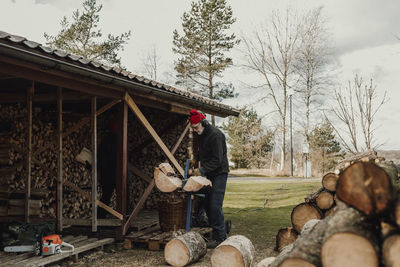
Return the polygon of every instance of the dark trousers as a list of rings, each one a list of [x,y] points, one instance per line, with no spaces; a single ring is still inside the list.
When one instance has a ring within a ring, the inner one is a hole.
[[[225,174],[220,174],[214,177],[206,177],[212,181],[212,186],[210,192],[206,195],[205,199],[206,209],[207,217],[208,215],[209,224],[212,228],[212,239],[220,242],[224,241],[227,237],[224,221],[224,215],[222,209],[223,202],[225,193],[228,174],[224,173]]]

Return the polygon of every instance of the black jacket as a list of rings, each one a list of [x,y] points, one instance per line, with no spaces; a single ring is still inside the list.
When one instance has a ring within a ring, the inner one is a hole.
[[[198,158],[201,163],[201,167],[204,172],[206,176],[210,176],[212,177],[220,174],[229,172],[227,153],[226,138],[222,131],[215,127],[207,123],[204,130],[202,134],[198,136],[199,144],[199,153]]]

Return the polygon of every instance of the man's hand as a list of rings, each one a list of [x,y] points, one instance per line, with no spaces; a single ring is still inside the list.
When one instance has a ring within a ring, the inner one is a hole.
[[[195,168],[197,169],[189,169],[188,171],[188,175],[191,176],[202,176],[201,172],[199,168]]]

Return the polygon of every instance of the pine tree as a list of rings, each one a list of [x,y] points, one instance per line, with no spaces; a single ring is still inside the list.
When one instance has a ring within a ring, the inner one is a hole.
[[[215,99],[215,78],[220,76],[224,70],[233,64],[233,59],[224,54],[234,47],[239,41],[234,34],[227,32],[235,21],[231,7],[227,5],[226,0],[200,0],[192,3],[190,12],[185,12],[182,17],[182,25],[183,33],[181,36],[176,29],[173,33],[173,52],[179,55],[179,59],[175,63],[175,67],[182,84],[196,85],[200,89],[200,93],[212,99]]]
[[[101,30],[97,29],[100,17],[99,14],[102,8],[102,5],[97,5],[96,0],[87,0],[83,2],[83,12],[77,10],[73,12],[71,24],[64,15],[60,23],[62,29],[60,31],[56,36],[54,36],[44,33],[47,42],[46,44],[53,48],[63,50],[63,51],[105,64],[116,66],[121,66],[121,59],[118,55],[118,53],[128,41],[130,38],[131,33],[130,31],[123,33],[118,37],[108,33],[106,40],[101,40],[102,34]]]

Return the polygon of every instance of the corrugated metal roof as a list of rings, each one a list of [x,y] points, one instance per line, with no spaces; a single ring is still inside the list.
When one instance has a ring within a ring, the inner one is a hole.
[[[63,60],[74,63],[88,69],[95,69],[98,71],[109,74],[118,76],[118,77],[133,81],[137,83],[163,90],[168,91],[173,93],[202,103],[206,103],[220,108],[235,112],[237,110],[227,105],[222,104],[216,101],[188,91],[179,89],[156,81],[145,78],[145,77],[136,75],[126,70],[115,67],[108,66],[98,62],[86,59],[76,55],[66,53],[66,52],[48,47],[36,42],[28,40],[24,37],[13,35],[6,32],[0,31],[0,41],[5,41],[14,46],[31,51],[35,51],[38,53],[46,53],[47,55],[59,60]]]

